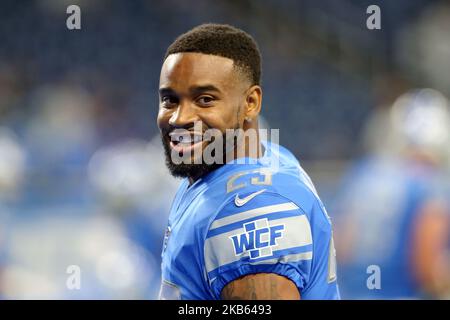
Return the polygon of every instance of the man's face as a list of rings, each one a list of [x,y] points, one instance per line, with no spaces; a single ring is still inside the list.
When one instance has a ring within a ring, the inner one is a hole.
[[[206,164],[196,159],[211,142],[200,139],[207,129],[217,129],[224,134],[226,129],[233,129],[242,128],[244,119],[243,110],[246,98],[246,90],[250,85],[234,65],[233,60],[219,56],[196,53],[176,53],[168,56],[162,67],[160,78],[159,99],[160,103],[157,122],[161,132],[162,141],[165,149],[167,165],[172,174],[176,176],[197,178],[217,168],[219,164]],[[189,163],[174,164],[171,157],[174,152],[181,155],[186,155],[190,157]],[[188,136],[185,130],[190,131]],[[197,126],[200,121],[202,126]]]

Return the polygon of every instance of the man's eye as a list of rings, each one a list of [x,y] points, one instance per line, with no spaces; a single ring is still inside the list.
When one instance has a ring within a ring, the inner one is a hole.
[[[161,102],[165,105],[171,105],[177,103],[177,101],[175,97],[171,96],[164,96],[161,98]]]
[[[214,98],[209,96],[201,96],[197,101],[201,104],[205,105],[209,105],[210,104],[214,101]]]

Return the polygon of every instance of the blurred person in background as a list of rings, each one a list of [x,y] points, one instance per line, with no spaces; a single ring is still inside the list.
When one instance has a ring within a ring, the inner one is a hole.
[[[8,243],[7,241],[9,232],[8,227],[11,217],[13,204],[21,198],[22,187],[24,178],[26,153],[23,147],[19,142],[16,135],[7,127],[0,126],[0,299],[4,298],[4,281],[5,283],[4,271],[7,264],[8,250]]]
[[[368,141],[383,139],[372,145],[372,151],[354,164],[346,175],[336,206],[336,244],[339,255],[338,265],[341,276],[341,289],[344,298],[370,299],[423,298],[448,298],[450,291],[450,260],[449,256],[450,234],[450,219],[448,198],[445,193],[446,183],[444,172],[450,146],[450,114],[448,100],[438,91],[431,89],[422,89],[408,92],[397,99],[391,109],[385,123],[378,125],[383,132],[376,132],[373,127],[369,130],[377,137]],[[379,276],[379,282],[370,282]]]
[[[14,117],[2,117],[4,126],[0,126],[0,296],[5,299],[92,298],[140,298],[149,296],[150,276],[157,274],[153,257],[141,247],[128,239],[126,229],[106,210],[102,210],[90,201],[90,188],[83,169],[97,145],[92,113],[92,100],[90,94],[76,86],[61,83],[57,85],[39,85],[31,94],[31,110],[20,126],[15,126]],[[81,275],[79,288],[70,288],[67,284],[71,273],[66,272],[69,266],[80,267]]]
[[[150,271],[146,275],[140,274],[136,275],[141,279],[147,278],[147,281],[142,281],[138,284],[146,288],[144,298],[156,298],[159,289],[160,275],[159,268],[154,268],[161,252],[162,234],[167,221],[164,213],[169,211],[173,193],[175,193],[178,185],[177,181],[168,175],[166,169],[164,161],[159,155],[163,152],[159,136],[149,141],[137,139],[127,139],[100,149],[95,153],[89,164],[89,179],[95,191],[97,202],[100,206],[101,211],[121,225],[126,237],[145,254],[140,261],[145,262],[151,266]]]

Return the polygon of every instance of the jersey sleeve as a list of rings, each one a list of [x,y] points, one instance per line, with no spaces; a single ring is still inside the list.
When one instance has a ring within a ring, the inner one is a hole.
[[[213,295],[216,299],[220,299],[221,292],[225,285],[240,277],[250,274],[259,273],[274,273],[285,277],[294,282],[301,293],[310,276],[313,253],[313,240],[310,223],[306,215],[299,206],[279,194],[263,190],[257,191],[239,194],[226,202],[210,224],[206,236],[204,247],[205,270],[208,284]]]

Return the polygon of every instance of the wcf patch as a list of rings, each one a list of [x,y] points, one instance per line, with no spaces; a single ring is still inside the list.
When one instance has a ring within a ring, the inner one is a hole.
[[[282,238],[285,228],[285,224],[270,226],[268,219],[264,218],[247,223],[244,224],[244,228],[245,232],[235,235],[229,237],[233,243],[235,255],[241,255],[244,253],[249,252],[250,259],[254,259],[273,255],[272,254],[272,247],[277,245],[277,239]]]

